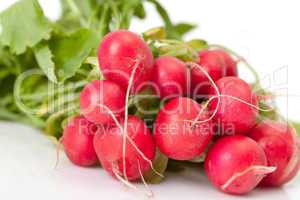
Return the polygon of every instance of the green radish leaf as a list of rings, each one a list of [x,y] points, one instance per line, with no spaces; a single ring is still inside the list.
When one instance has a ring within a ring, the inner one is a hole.
[[[99,67],[98,58],[96,57],[88,57],[85,62],[87,64],[93,65]]]
[[[202,50],[208,47],[208,43],[204,40],[198,39],[193,39],[195,40],[191,40],[187,42],[188,45],[195,50],[198,51]]]
[[[81,1],[83,0],[61,0],[61,2],[63,9],[63,14],[65,15],[67,14],[78,15],[78,17],[82,17],[87,18],[92,14],[93,10],[97,4],[96,1],[87,0]]]
[[[259,112],[259,116],[258,120],[260,121],[265,119],[278,120],[280,117],[278,113],[276,103],[272,97],[273,95],[273,93],[264,89],[262,89],[260,85],[255,84],[253,85],[252,86],[253,90],[256,91],[256,95],[258,96],[259,100],[259,108],[260,108]]]
[[[167,32],[168,38],[175,39],[180,39],[180,37],[181,35],[177,33],[175,28],[168,14],[168,13],[164,7],[156,0],[148,0],[148,2],[152,3],[155,7],[158,13],[162,19],[166,28]]]
[[[136,7],[135,12],[134,10],[134,15],[140,19],[144,19],[146,16],[146,12],[143,4],[142,3],[141,1]]]
[[[63,129],[62,127],[62,123],[65,119],[68,116],[63,113],[52,114],[47,120],[46,123],[45,131],[47,135],[52,136],[58,139],[62,136]]]
[[[55,83],[57,82],[57,78],[55,72],[55,65],[52,59],[53,56],[51,51],[49,48],[49,46],[43,43],[39,44],[34,48],[34,51],[35,57],[40,67],[45,74],[48,78],[51,81]]]
[[[120,28],[124,29],[128,29],[130,27],[130,23],[134,15],[136,10],[139,6],[141,3],[141,1],[139,0],[128,0],[124,1],[124,0],[123,1],[120,6],[119,12],[121,17],[120,26]],[[142,9],[141,11],[143,12]],[[139,14],[141,14],[140,12]]]
[[[174,28],[177,33],[181,36],[182,36],[191,31],[197,27],[198,26],[194,24],[182,23],[178,23],[180,24],[176,24]]]
[[[93,32],[89,30],[85,29],[81,29],[64,38],[60,36],[57,38],[53,38],[50,43],[50,48],[54,56],[53,59],[56,67],[58,79],[61,82],[75,75],[75,74],[89,55],[92,50],[97,47],[99,41],[97,35]]]
[[[153,28],[143,33],[143,37],[146,41],[149,40],[158,40],[165,39],[166,37],[166,31],[164,27],[155,27],[157,28]]]
[[[264,120],[265,118],[273,120],[278,120],[279,118],[279,116],[276,108],[272,108],[275,106],[271,106],[265,102],[261,101],[259,103],[259,108],[262,109],[264,109],[259,111],[259,115],[260,119],[258,120]]]
[[[153,165],[154,169],[162,175],[163,175],[167,167],[168,163],[168,157],[167,157],[163,154],[157,149],[156,151],[156,155],[154,161],[153,160]],[[156,184],[160,183],[162,181],[163,177],[159,176],[158,174],[153,171],[153,169],[150,169],[149,171],[144,174],[144,178],[147,183]]]
[[[24,53],[28,47],[32,47],[44,39],[49,39],[52,29],[52,25],[44,15],[42,10],[37,0],[20,0],[2,13],[0,15],[0,24],[2,31],[0,34],[0,42],[4,46],[8,46],[13,53],[20,54]]]
[[[84,28],[88,28],[89,24],[88,21],[91,15],[92,17],[96,9],[98,9],[97,4],[97,2],[93,0],[60,0],[62,8],[62,16],[57,22],[63,30],[68,31],[74,31],[84,27]]]

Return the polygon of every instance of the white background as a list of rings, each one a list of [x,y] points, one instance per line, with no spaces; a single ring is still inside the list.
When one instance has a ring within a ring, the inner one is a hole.
[[[300,89],[300,61],[299,57],[300,35],[299,18],[300,20],[299,1],[295,0],[190,0],[160,0],[168,9],[175,22],[187,21],[199,24],[198,29],[188,35],[186,39],[195,38],[203,38],[212,43],[220,43],[233,49],[248,59],[251,64],[255,67],[264,80],[264,86],[285,96],[278,98],[279,107],[283,114],[294,120],[300,120],[298,101],[299,103]],[[36,131],[23,126],[0,122],[0,197],[6,199],[68,199],[142,199],[142,195],[127,189],[117,182],[111,179],[100,169],[83,169],[73,166],[63,157],[57,170],[53,170],[55,159],[55,150],[50,141]],[[212,199],[237,199],[242,197],[234,197],[222,194],[212,188],[202,174],[195,169],[179,175],[168,174],[168,179],[160,185],[152,186],[157,199]],[[257,190],[249,196],[242,198],[253,199],[300,199],[300,177],[298,176],[294,181],[283,188],[272,190]],[[142,32],[152,27],[161,25],[161,21],[155,12],[153,6],[147,6],[148,14],[148,19],[142,23],[136,19],[130,29],[136,32]],[[58,0],[40,0],[46,13],[52,20],[59,16],[59,9]],[[11,4],[15,0],[0,0],[0,11]],[[240,66],[240,72],[245,79],[250,80],[250,74]],[[287,89],[289,98],[284,94]]]

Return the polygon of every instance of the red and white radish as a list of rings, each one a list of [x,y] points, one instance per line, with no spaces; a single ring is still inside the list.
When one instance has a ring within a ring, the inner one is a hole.
[[[266,120],[261,122],[250,132],[249,136],[259,143],[259,145],[263,148],[267,158],[268,165],[272,166],[276,166],[277,169],[274,173],[270,174],[263,179],[262,185],[267,186],[279,186],[284,184],[291,180],[296,175],[299,170],[300,164],[300,153],[297,141],[298,140],[295,129],[291,127],[286,123],[269,120]]]
[[[237,135],[233,136],[226,136],[218,140],[209,150],[206,158],[204,167],[206,174],[213,185],[217,188],[224,192],[234,194],[244,194],[249,192],[255,188],[260,182],[266,174],[273,172],[276,169],[273,167],[267,167],[267,162],[265,154],[262,148],[253,140],[245,136],[241,135]]]
[[[113,81],[117,83],[125,90],[127,90],[129,79],[132,73],[134,66],[138,65],[134,78],[133,85],[131,89],[132,93],[138,92],[143,89],[148,81],[152,78],[153,64],[153,56],[151,50],[143,40],[136,34],[132,32],[125,30],[120,30],[111,32],[104,37],[99,47],[98,54],[98,58],[101,70],[107,80]]]
[[[225,77],[215,82],[218,89],[219,95],[217,93],[215,88],[211,88],[209,93],[210,93],[212,99],[209,105],[209,109],[211,112],[215,112],[214,117],[214,122],[217,123],[222,135],[225,134],[229,135],[236,134],[247,134],[256,124],[256,118],[258,114],[257,99],[256,94],[252,90],[250,85],[241,79],[237,77]]]
[[[199,58],[200,60],[198,64],[205,70],[212,79],[214,82],[225,76],[226,70],[226,65],[224,60],[222,56],[218,55],[220,54],[214,50],[204,50],[199,53]],[[198,68],[192,68],[191,71],[191,94],[194,99],[197,98],[207,98],[208,93],[211,86],[211,83],[207,77],[203,72],[203,71]]]
[[[154,130],[154,136],[158,147],[160,151],[170,158],[178,160],[190,160],[198,156],[203,152],[210,141],[213,133],[211,129],[211,124],[209,121],[201,123],[197,123],[201,120],[205,120],[209,117],[206,113],[202,111],[202,106],[195,101],[189,98],[179,97],[171,100],[163,106],[159,112],[155,121]],[[198,116],[200,111],[202,114]],[[198,119],[195,121],[193,120]]]
[[[90,121],[94,123],[101,124],[109,124],[114,122],[111,115],[105,107],[106,107],[114,114],[116,118],[118,118],[124,115],[125,103],[125,99],[126,95],[124,90],[117,84],[111,81],[107,80],[96,80],[86,85],[81,93],[80,98],[80,105],[81,113]]]
[[[234,60],[226,51],[219,49],[218,50],[214,50],[214,52],[220,56],[224,61],[225,65],[225,76],[238,76],[237,61]]]
[[[79,166],[91,166],[96,164],[98,160],[96,153],[94,149],[93,142],[94,136],[98,129],[96,125],[90,122],[82,116],[77,116],[72,118],[68,124],[64,128],[63,136],[61,140],[64,147],[65,152],[70,161]]]
[[[135,116],[128,116],[127,126],[126,133],[124,133],[124,119],[122,118],[119,124],[107,128],[103,130],[102,134],[97,134],[94,139],[94,146],[98,157],[104,169],[115,178],[121,179],[136,180],[140,178],[145,172],[149,170],[152,164],[151,163],[155,156],[155,145],[154,140],[151,135],[150,131],[142,120]],[[125,140],[126,150],[124,153],[123,144],[124,134],[126,134]]]
[[[155,85],[157,91],[155,92],[163,99],[168,99],[180,96],[183,96],[187,94],[187,88],[188,70],[184,62],[174,57],[168,56],[163,56],[156,59],[154,66],[153,81]]]

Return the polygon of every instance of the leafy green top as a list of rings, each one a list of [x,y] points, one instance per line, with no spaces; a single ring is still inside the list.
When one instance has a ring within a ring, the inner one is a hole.
[[[41,8],[37,1],[38,0],[22,0],[9,8],[0,15],[0,24],[2,27],[2,31],[0,37],[0,43],[5,46],[9,46],[12,53],[21,54],[25,52],[26,48],[35,46],[39,42],[44,39],[49,39],[52,28],[51,24],[47,18],[45,17]]]

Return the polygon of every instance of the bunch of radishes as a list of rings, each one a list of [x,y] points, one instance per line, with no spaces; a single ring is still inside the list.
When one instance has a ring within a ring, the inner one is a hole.
[[[236,59],[224,50],[207,48],[200,51],[195,62],[187,62],[172,56],[156,56],[155,60],[150,47],[141,37],[129,31],[121,30],[110,33],[104,37],[99,47],[98,56],[100,68],[106,80],[96,80],[86,85],[81,93],[80,100],[81,115],[71,119],[64,129],[62,140],[68,158],[76,165],[85,166],[95,165],[99,160],[103,168],[114,177],[123,182],[133,181],[143,179],[143,175],[151,170],[160,175],[156,170],[153,162],[158,150],[170,159],[184,161],[192,160],[201,156],[205,156],[204,166],[206,174],[214,186],[227,193],[243,194],[253,190],[257,185],[270,186],[279,186],[289,181],[296,175],[300,165],[300,156],[298,139],[295,130],[286,123],[266,119],[258,120],[259,109],[257,96],[250,85],[238,77]],[[137,97],[146,90],[150,91],[160,99],[161,103],[151,127],[145,122],[143,116],[130,114],[129,109],[132,98]]]

